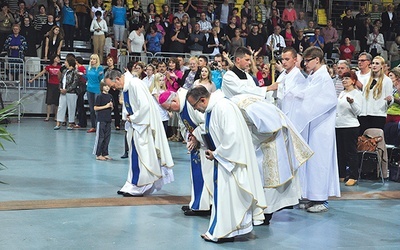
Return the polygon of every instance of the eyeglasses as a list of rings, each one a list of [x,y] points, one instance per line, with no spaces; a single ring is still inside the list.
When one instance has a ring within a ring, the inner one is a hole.
[[[304,63],[308,63],[313,60],[317,58],[315,57],[308,59],[303,59]]]
[[[200,102],[203,97],[201,97],[193,104],[191,104],[191,105],[194,109],[199,102]]]

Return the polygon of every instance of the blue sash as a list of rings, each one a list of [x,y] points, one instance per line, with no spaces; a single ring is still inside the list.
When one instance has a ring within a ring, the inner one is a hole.
[[[214,161],[214,173],[213,177],[214,189],[214,201],[213,206],[215,210],[214,217],[213,219],[212,217],[212,222],[208,230],[211,235],[213,234],[217,221],[218,193],[218,187],[217,183],[218,177],[218,162],[215,158]],[[209,126],[211,115],[211,111],[206,113],[205,127],[205,131],[206,131],[205,137],[207,137],[210,144],[210,150],[214,151],[216,147],[209,132]]]
[[[194,199],[190,209],[195,210],[199,210],[200,206],[200,202],[204,185],[204,181],[202,173],[201,164],[201,160],[199,152],[200,150],[196,149],[191,151],[191,167],[193,187],[194,195]],[[182,112],[179,113],[181,119],[189,133],[192,133],[197,126],[191,119],[187,107],[187,103],[185,100],[185,104],[183,108]]]
[[[129,91],[125,91],[127,92],[123,92],[123,97],[124,101],[123,99],[125,106],[125,108],[129,115],[132,115],[134,113],[130,104],[129,95]]]

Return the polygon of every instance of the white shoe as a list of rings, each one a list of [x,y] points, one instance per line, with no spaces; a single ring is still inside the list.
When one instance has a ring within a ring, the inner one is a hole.
[[[328,211],[328,208],[323,204],[317,204],[313,205],[314,206],[308,208],[307,211],[307,212],[314,213],[319,213]]]

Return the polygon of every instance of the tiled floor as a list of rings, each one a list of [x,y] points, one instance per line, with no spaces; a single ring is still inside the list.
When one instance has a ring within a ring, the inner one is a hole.
[[[114,161],[102,162],[96,161],[92,152],[95,135],[82,130],[67,131],[64,126],[60,131],[53,131],[54,122],[45,122],[37,118],[23,118],[21,124],[13,123],[7,127],[15,136],[16,144],[4,143],[6,150],[0,152],[0,162],[8,167],[0,173],[0,205],[0,249],[179,249],[377,249],[400,249],[400,199],[385,199],[385,197],[400,197],[400,183],[388,182],[383,185],[379,182],[365,181],[354,187],[342,187],[344,199],[331,200],[329,212],[321,214],[310,214],[301,209],[285,210],[274,214],[271,225],[256,227],[251,235],[240,239],[236,242],[219,245],[205,242],[199,237],[208,227],[208,217],[185,217],[180,209],[182,203],[187,201],[189,193],[189,156],[182,143],[170,143],[175,163],[174,172],[176,181],[163,187],[165,188],[151,197],[135,198],[123,198],[115,193],[125,182],[127,171],[127,161],[119,158],[123,151],[123,131],[113,131],[110,146],[110,156],[114,157]]]

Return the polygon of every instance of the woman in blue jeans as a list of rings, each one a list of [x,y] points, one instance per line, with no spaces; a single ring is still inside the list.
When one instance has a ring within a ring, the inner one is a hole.
[[[92,54],[90,58],[90,62],[89,65],[86,70],[87,88],[87,95],[89,106],[90,112],[91,128],[86,132],[91,133],[96,132],[96,115],[94,109],[94,105],[96,97],[100,94],[100,81],[103,79],[104,75],[104,70],[102,66],[100,64],[99,56],[96,54]]]

